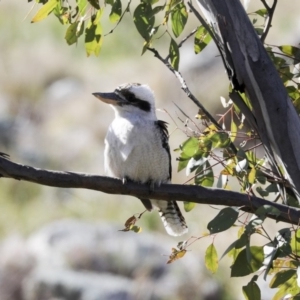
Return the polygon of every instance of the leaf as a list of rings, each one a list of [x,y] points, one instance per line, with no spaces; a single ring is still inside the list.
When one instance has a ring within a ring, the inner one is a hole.
[[[92,6],[98,10],[100,9],[100,7],[99,0],[87,0]]]
[[[206,249],[205,256],[205,264],[207,269],[213,273],[217,273],[216,272],[218,269],[218,257],[216,249],[213,243]]]
[[[207,228],[210,232],[211,234],[220,232],[224,231],[228,229],[234,224],[238,217],[239,213],[237,209],[231,207],[227,207],[227,208],[222,209],[214,219],[208,223]]]
[[[225,132],[215,132],[217,133],[213,133],[210,137],[211,142],[212,140],[212,146],[215,148],[226,148],[230,144],[230,140],[229,135]]]
[[[176,71],[178,71],[179,65],[180,56],[179,52],[179,48],[175,40],[171,39],[169,50],[170,59],[171,65]]]
[[[141,36],[147,41],[149,41],[151,36],[151,31],[154,25],[155,19],[153,15],[152,8],[150,4],[144,3],[140,3],[136,8],[134,12],[133,19],[136,27]]]
[[[255,13],[262,17],[266,17],[264,16],[268,15],[267,9],[263,8],[265,9],[260,9],[254,12]]]
[[[195,54],[197,54],[201,52],[209,43],[211,41],[211,37],[205,28],[201,25],[198,29],[195,35],[194,42],[194,50]]]
[[[288,269],[290,270],[284,270],[280,271],[274,275],[274,276],[271,280],[269,285],[271,289],[272,288],[276,288],[283,284],[284,284],[291,278],[296,274],[296,270]]]
[[[115,23],[119,21],[121,17],[122,13],[122,5],[121,0],[115,0],[112,6],[111,12],[109,16],[110,21],[113,23]]]
[[[100,23],[100,18],[102,14],[102,10],[99,10],[96,15],[97,16],[94,15],[95,20],[90,20],[86,28],[85,33],[85,45],[87,56],[91,56],[89,55],[94,54],[97,56],[99,55],[101,48],[103,42],[102,27]]]
[[[214,183],[214,176],[213,171],[209,162],[207,161],[202,165],[197,168],[196,173],[195,181],[194,181],[196,185],[199,185],[207,187],[212,187]]]
[[[186,157],[192,157],[196,154],[199,149],[199,142],[197,138],[193,137],[192,137],[188,139],[182,144],[180,146],[181,151],[183,152]]]
[[[78,7],[80,15],[83,16],[85,15],[87,6],[87,0],[76,0]]]
[[[172,30],[176,38],[177,37],[182,33],[182,32],[187,22],[188,17],[188,13],[186,9],[184,2],[182,2],[177,5],[176,5],[171,13],[171,18]]]
[[[233,249],[239,249],[247,245],[247,242],[249,245],[249,239],[248,235],[244,232],[240,237],[239,239],[235,241],[226,249],[221,258],[221,259]]]
[[[34,23],[40,21],[44,19],[51,13],[58,3],[58,0],[50,0],[45,4],[41,7],[41,8],[36,14],[31,21],[31,23]]]
[[[245,297],[246,300],[260,300],[261,298],[261,293],[259,288],[256,282],[255,282],[251,280],[247,285],[242,287],[243,293]]]
[[[233,143],[236,138],[238,130],[238,128],[235,122],[232,120],[231,123],[231,131],[230,138]]]
[[[80,35],[82,35],[84,28],[84,23],[77,21],[69,26],[66,32],[65,38],[67,42],[68,45],[71,45],[77,42]],[[79,31],[78,29],[79,27]]]
[[[185,255],[187,250],[183,249],[181,250],[175,249],[177,248],[172,248],[172,252],[167,263],[168,264],[169,264],[181,258]]]
[[[271,205],[262,205],[264,206],[260,206],[255,212],[255,215],[259,217],[261,220],[265,220],[268,214],[270,214],[276,216],[276,217],[280,215],[280,213],[281,213],[279,209]]]
[[[231,267],[231,277],[239,277],[248,275],[258,270],[262,265],[264,258],[264,256],[263,247],[253,246],[249,248],[251,257],[250,261],[248,261],[247,257],[247,253],[246,249],[243,249],[238,255],[234,263]]]
[[[196,203],[192,202],[190,202],[184,201],[184,210],[187,212],[191,211],[196,205]]]
[[[300,61],[300,48],[294,46],[288,45],[283,45],[278,47],[282,52],[293,57],[298,62]]]
[[[290,244],[292,249],[292,251],[295,255],[300,256],[300,229],[298,229],[293,233]]]
[[[135,225],[133,226],[132,226],[130,230],[136,232],[134,233],[138,233],[142,232],[142,228],[136,225]]]

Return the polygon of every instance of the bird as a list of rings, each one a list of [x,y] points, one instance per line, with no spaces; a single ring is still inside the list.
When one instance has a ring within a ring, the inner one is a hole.
[[[109,176],[121,179],[125,184],[129,181],[145,184],[149,184],[152,189],[163,183],[170,183],[172,170],[167,123],[157,119],[155,105],[155,100],[154,93],[147,84],[135,83],[127,83],[119,86],[112,92],[106,93],[98,92],[92,94],[106,104],[110,104],[114,111],[115,117],[108,129],[105,139],[104,162],[105,173]],[[188,228],[185,220],[176,201],[168,201],[144,199],[140,199],[147,210],[151,211],[155,206],[158,210],[164,226],[168,234],[172,236],[179,236],[188,232]]]

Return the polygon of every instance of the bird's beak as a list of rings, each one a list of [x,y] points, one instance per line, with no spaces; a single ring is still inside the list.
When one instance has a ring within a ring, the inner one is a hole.
[[[106,103],[114,105],[116,105],[121,102],[122,102],[122,98],[120,97],[115,93],[114,92],[110,93],[103,93],[97,92],[99,93],[92,93],[95,97]]]

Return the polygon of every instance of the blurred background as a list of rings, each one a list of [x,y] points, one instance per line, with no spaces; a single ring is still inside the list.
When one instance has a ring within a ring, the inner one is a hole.
[[[175,239],[167,236],[157,213],[146,213],[138,224],[144,230],[140,234],[118,232],[131,215],[144,211],[141,202],[131,197],[109,195],[87,190],[59,189],[8,179],[0,179],[0,235],[1,239],[0,258],[0,299],[22,300],[79,299],[89,300],[118,299],[242,299],[241,286],[250,279],[230,279],[230,259],[221,260],[219,271],[213,277],[204,269],[204,251],[212,241],[211,237],[204,238],[194,243],[184,258],[170,265],[165,265],[171,250],[179,241],[194,236],[198,237],[207,232],[206,225],[219,211],[214,208],[204,205],[199,205],[185,216],[190,229],[188,237]],[[169,123],[170,141],[173,159],[173,183],[184,183],[187,179],[183,171],[177,174],[176,149],[186,138],[184,122],[187,118],[176,108],[175,103],[190,117],[200,124],[194,117],[198,110],[182,91],[177,80],[164,65],[149,52],[141,56],[143,41],[136,30],[130,15],[126,16],[121,24],[112,34],[105,36],[100,57],[86,57],[82,38],[76,46],[68,46],[64,39],[66,28],[53,16],[35,24],[29,22],[40,6],[25,1],[15,0],[1,0],[0,8],[0,151],[8,153],[13,161],[39,168],[90,173],[103,175],[103,153],[105,133],[113,117],[113,110],[92,96],[93,92],[109,92],[124,82],[137,82],[149,84],[156,94],[157,116]],[[219,96],[227,96],[228,82],[222,63],[215,46],[211,43],[202,53],[195,56],[192,38],[181,49],[180,69],[191,90],[213,115],[223,112]],[[299,45],[299,1],[279,1],[273,21],[273,25],[266,42],[275,45]],[[236,238],[236,230],[232,229],[225,234],[219,234],[214,240],[220,256],[228,245],[228,241]],[[156,42],[162,55],[167,55],[168,40],[162,38]],[[198,25],[191,14],[183,37]],[[260,1],[250,1],[248,12],[262,8]],[[104,33],[115,27],[103,16]],[[271,298],[270,290],[261,282],[265,299]]]

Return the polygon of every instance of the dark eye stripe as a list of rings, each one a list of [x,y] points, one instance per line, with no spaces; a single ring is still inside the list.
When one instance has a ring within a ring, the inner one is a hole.
[[[127,90],[117,90],[117,92],[121,94],[128,102],[127,106],[128,105],[131,105],[139,108],[144,111],[148,112],[151,110],[151,106],[149,102],[142,100],[136,97],[134,94]],[[121,104],[126,105],[126,103],[123,103]]]

